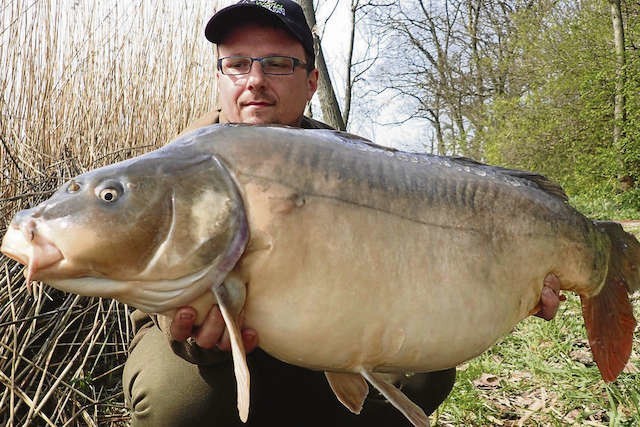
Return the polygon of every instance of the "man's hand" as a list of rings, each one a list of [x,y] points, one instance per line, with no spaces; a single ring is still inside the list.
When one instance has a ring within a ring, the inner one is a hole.
[[[218,306],[214,305],[207,315],[202,325],[194,328],[194,324],[196,317],[196,311],[191,307],[182,307],[177,310],[173,318],[170,328],[170,333],[174,340],[182,342],[186,340],[190,337],[194,338],[197,345],[206,349],[211,349],[217,346],[220,350],[229,351],[231,347],[229,335],[226,329],[223,317]],[[241,332],[244,346],[247,354],[258,346],[258,336],[256,331],[250,328],[243,328]]]
[[[560,305],[560,302],[566,300],[566,297],[560,294],[560,280],[555,274],[549,273],[545,278],[543,282],[544,286],[541,292],[540,301],[538,305],[539,309],[534,315],[549,321],[554,318]]]

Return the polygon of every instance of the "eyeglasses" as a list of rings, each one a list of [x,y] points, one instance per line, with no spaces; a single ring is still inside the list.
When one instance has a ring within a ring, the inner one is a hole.
[[[225,75],[239,75],[248,74],[251,70],[253,62],[260,62],[264,74],[273,75],[289,75],[294,73],[296,67],[301,66],[306,66],[307,64],[302,62],[296,58],[292,57],[284,56],[251,57],[245,56],[231,56],[220,58],[217,63],[218,69]]]

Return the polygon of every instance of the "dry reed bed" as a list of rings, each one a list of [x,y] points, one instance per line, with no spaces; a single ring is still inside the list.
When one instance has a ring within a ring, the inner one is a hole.
[[[76,0],[0,0],[0,237],[16,211],[33,205],[44,199],[67,179],[83,171],[142,153],[167,142],[191,120],[211,108],[214,100],[213,51],[202,35],[205,21],[216,7],[216,0],[183,2],[140,0],[127,2]],[[64,294],[43,285],[35,285],[33,296],[27,293],[21,266],[3,256],[0,260],[0,384],[0,425],[124,425],[128,419],[122,396],[120,377],[132,331],[126,306],[111,301]]]

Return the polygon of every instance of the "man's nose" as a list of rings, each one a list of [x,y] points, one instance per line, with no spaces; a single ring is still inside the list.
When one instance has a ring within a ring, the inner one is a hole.
[[[251,66],[251,67],[247,76],[247,84],[250,89],[258,88],[264,86],[265,80],[265,76],[263,72],[262,65],[259,61],[254,61]]]

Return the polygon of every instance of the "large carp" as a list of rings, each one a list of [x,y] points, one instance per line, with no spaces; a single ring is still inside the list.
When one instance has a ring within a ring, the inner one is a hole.
[[[368,391],[367,381],[378,389],[416,425],[429,425],[425,413],[389,382],[385,373],[425,372],[450,368],[483,352],[537,308],[545,276],[551,272],[559,277],[563,289],[579,293],[593,356],[606,382],[614,380],[630,356],[635,321],[627,294],[639,287],[640,244],[617,224],[592,222],[572,208],[560,188],[539,175],[488,166],[465,159],[406,153],[384,148],[347,134],[324,130],[231,125],[206,127],[186,135],[156,151],[75,177],[39,206],[18,213],[3,240],[2,251],[26,265],[27,280],[41,280],[73,293],[114,298],[152,313],[168,313],[180,306],[193,305],[201,315],[218,302],[232,335],[241,417],[246,420],[248,409],[248,375],[235,317],[241,307],[246,325],[257,330],[263,350],[288,363],[324,371],[339,400],[357,413]]]

